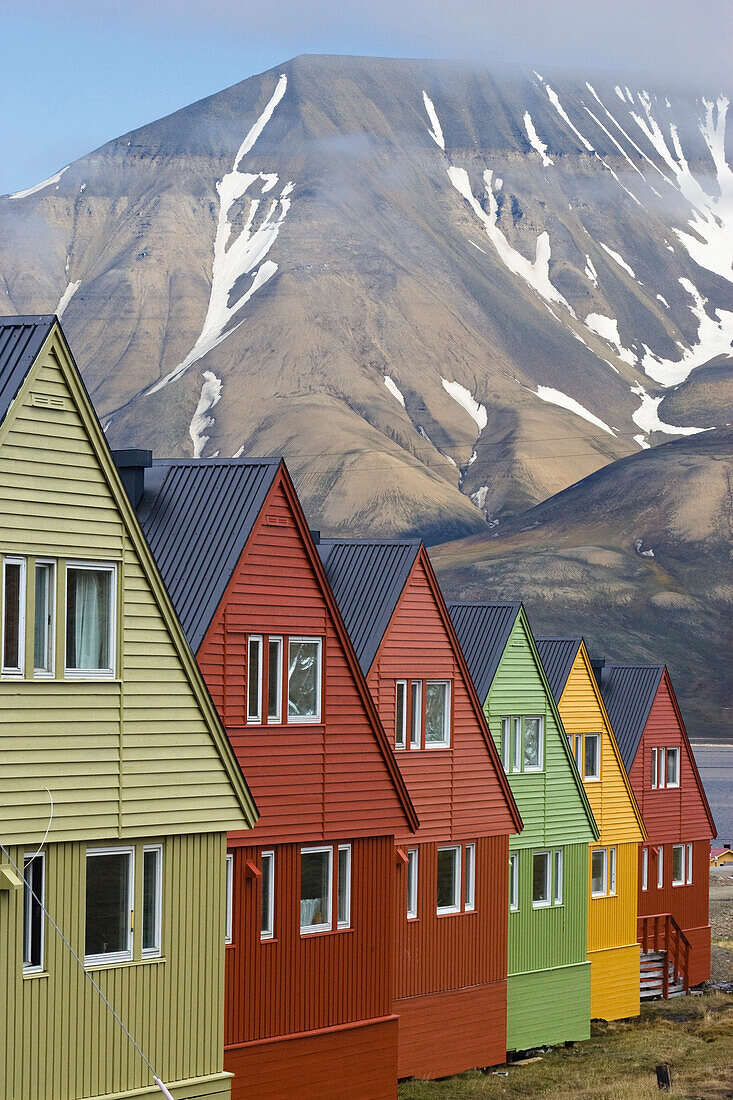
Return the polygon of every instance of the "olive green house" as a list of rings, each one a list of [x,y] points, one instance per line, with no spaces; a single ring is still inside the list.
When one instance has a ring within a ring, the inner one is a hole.
[[[56,317],[0,318],[0,961],[0,1095],[6,1100],[63,1100],[161,1097],[157,1077],[177,1100],[219,1100],[230,1095],[230,1076],[223,1071],[224,952],[228,908],[226,830],[252,827],[255,808],[116,472],[107,445]]]
[[[590,965],[587,954],[588,846],[599,834],[522,604],[449,604],[450,614],[524,823],[523,832],[510,838],[510,886],[508,943],[507,1050],[520,1050],[590,1037]]]

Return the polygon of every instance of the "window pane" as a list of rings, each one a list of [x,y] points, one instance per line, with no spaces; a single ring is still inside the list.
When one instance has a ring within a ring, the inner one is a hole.
[[[407,685],[405,681],[397,681],[396,686],[395,734],[395,743],[397,748],[406,748],[406,699]]]
[[[303,851],[301,857],[301,928],[305,930],[320,927],[330,927],[331,921],[330,905],[331,851]]]
[[[274,852],[262,852],[261,902],[261,938],[271,938],[274,934]]]
[[[541,754],[541,743],[540,718],[524,718],[524,765],[525,769],[538,769],[542,767]]]
[[[318,694],[320,673],[319,642],[311,640],[290,641],[289,650],[288,714],[292,717],[311,718],[318,718]]]
[[[417,917],[417,898],[418,876],[418,853],[417,849],[410,849],[408,852],[408,870],[407,893],[407,917],[412,918]]]
[[[156,952],[160,950],[160,939],[159,935],[160,925],[161,890],[161,849],[146,849],[143,854],[143,910],[142,933],[142,951],[147,952]]]
[[[502,762],[505,772],[508,772],[510,767],[510,719],[507,717],[502,718]]]
[[[677,786],[679,783],[679,749],[675,748],[667,749],[667,786]]]
[[[268,642],[268,720],[279,721],[281,717],[282,676],[282,638],[270,638]]]
[[[411,732],[410,739],[412,747],[420,748],[421,744],[422,704],[422,686],[421,681],[411,681]]]
[[[674,845],[672,848],[672,872],[673,884],[678,885],[684,882],[684,845]]]
[[[86,856],[86,931],[85,952],[86,956],[97,956],[129,952],[130,916],[130,875],[131,855],[127,853]]]
[[[610,895],[616,895],[616,847],[609,848],[609,882],[608,891]]]
[[[9,670],[17,670],[21,668],[21,657],[22,567],[21,563],[5,561],[4,566],[3,632],[3,668]]]
[[[693,844],[687,844],[686,865],[686,880],[687,884],[691,884],[693,880]]]
[[[595,895],[604,895],[606,892],[606,849],[593,850],[592,857],[592,893]]]
[[[554,898],[555,904],[561,904],[563,895],[563,851],[560,849],[555,851],[554,856]]]
[[[261,691],[261,678],[262,674],[261,661],[261,652],[262,640],[258,637],[249,637],[248,642],[247,696],[247,711],[248,721],[260,721]]]
[[[512,721],[512,769],[516,772],[521,770],[521,718],[514,718]]]
[[[456,909],[460,908],[460,874],[459,849],[455,848],[438,849],[437,858],[437,910]]]
[[[518,909],[518,855],[512,854],[509,859],[509,889],[510,909]]]
[[[42,854],[24,860],[24,942],[23,965],[26,969],[43,967],[43,916],[42,905],[44,901],[44,858]]]
[[[648,848],[642,848],[642,890],[648,890]]]
[[[654,747],[651,751],[651,786],[653,789],[657,787],[657,749]]]
[[[467,844],[465,851],[465,875],[464,898],[464,908],[468,911],[473,910],[475,906],[475,844]]]
[[[111,653],[110,645],[112,574],[109,570],[82,569],[69,567],[67,571],[67,594],[66,665],[68,669],[90,671],[110,669]]]
[[[337,913],[337,923],[339,927],[348,927],[350,922],[351,866],[351,849],[347,846],[341,846],[338,851]]]
[[[599,735],[595,734],[586,734],[585,739],[584,778],[596,778],[600,775],[599,768]]]
[[[660,890],[663,886],[664,868],[664,854],[663,847],[660,845],[658,849],[657,860],[657,885]]]
[[[666,754],[663,748],[658,751],[658,785],[660,788],[664,788],[666,784],[665,773],[665,760]]]
[[[549,903],[550,899],[550,857],[548,852],[541,852],[533,854],[533,901],[535,904],[540,903]]]
[[[52,632],[52,566],[48,564],[35,564],[35,603],[34,626],[34,667],[36,671],[47,672],[51,671]]]
[[[449,697],[448,682],[433,682],[427,681],[426,686],[426,730],[425,734],[426,744],[448,744],[448,725]]]
[[[225,872],[225,943],[231,943],[233,938],[233,882],[234,860],[233,854],[229,853],[226,855]]]

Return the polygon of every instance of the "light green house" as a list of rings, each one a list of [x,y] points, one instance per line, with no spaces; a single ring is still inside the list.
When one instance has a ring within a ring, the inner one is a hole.
[[[588,844],[600,835],[574,761],[525,613],[520,604],[455,604],[448,607],[525,826],[520,834],[510,837],[510,903],[508,941],[508,989],[507,1050],[520,1050],[590,1037],[590,964],[587,957]]]
[[[223,1072],[224,949],[228,901],[226,855],[226,830],[252,827],[256,810],[147,548],[57,320],[52,317],[0,318],[0,903],[0,1092],[4,1100],[62,1100],[161,1097],[153,1077],[161,1079],[178,1100],[229,1097],[231,1077]]]

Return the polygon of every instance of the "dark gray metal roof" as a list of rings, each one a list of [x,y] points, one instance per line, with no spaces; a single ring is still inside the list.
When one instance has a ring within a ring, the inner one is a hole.
[[[520,602],[499,604],[454,602],[448,604],[448,609],[481,704],[485,702],[521,606]]]
[[[241,458],[236,459],[158,460],[145,473],[144,492],[135,510],[192,650],[197,651],[210,624],[278,471],[281,460]]]
[[[538,650],[553,696],[558,704],[582,640],[582,638],[537,638],[536,642]]]
[[[55,315],[43,315],[39,316],[12,316],[0,317],[0,423],[3,421],[23,382],[56,320]]]
[[[601,682],[601,693],[626,770],[630,772],[647,719],[664,671],[665,666],[604,666]]]
[[[352,540],[324,539],[317,546],[332,591],[364,674],[368,673],[420,549],[420,540]]]

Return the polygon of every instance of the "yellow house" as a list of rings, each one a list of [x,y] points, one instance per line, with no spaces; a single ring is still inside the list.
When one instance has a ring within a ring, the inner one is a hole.
[[[583,638],[538,639],[537,644],[601,836],[598,842],[590,844],[588,868],[589,880],[588,958],[591,963],[591,1017],[612,1020],[640,1014],[640,957],[637,939],[638,877],[638,846],[646,837],[642,819],[614,737]]]
[[[721,867],[733,865],[733,850],[729,847],[711,848],[710,863],[710,867]]]

